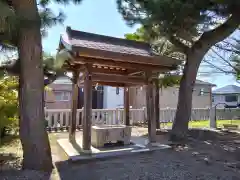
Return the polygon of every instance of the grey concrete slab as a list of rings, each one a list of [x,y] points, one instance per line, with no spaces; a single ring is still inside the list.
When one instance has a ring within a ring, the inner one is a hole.
[[[113,157],[117,157],[125,155],[131,155],[137,153],[142,153],[149,152],[157,150],[167,149],[171,147],[160,143],[149,144],[147,137],[141,136],[132,136],[131,139],[131,144],[129,145],[109,147],[100,148],[96,148],[92,146],[91,147],[91,153],[85,153],[82,149],[82,141],[81,134],[79,133],[75,143],[74,144],[70,143],[68,139],[66,138],[61,138],[57,140],[57,141],[60,146],[65,152],[71,161],[75,162],[76,161],[88,161],[101,159],[105,159]]]

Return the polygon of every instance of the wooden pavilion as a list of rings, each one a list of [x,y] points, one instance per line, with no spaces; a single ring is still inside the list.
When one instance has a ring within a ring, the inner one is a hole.
[[[69,132],[69,138],[72,143],[75,139],[77,103],[79,90],[78,86],[83,85],[84,87],[84,116],[82,124],[83,130],[83,134],[82,147],[83,151],[91,151],[91,136],[92,102],[92,86],[96,84],[119,87],[124,87],[124,113],[125,125],[130,126],[129,113],[129,93],[128,88],[132,86],[141,85],[147,85],[146,96],[148,129],[149,139],[150,142],[155,142],[156,138],[156,116],[154,116],[154,104],[154,95],[153,91],[154,85],[153,81],[154,77],[153,74],[157,72],[166,72],[171,70],[175,70],[182,61],[166,57],[155,55],[151,50],[151,46],[147,43],[100,35],[74,30],[67,26],[66,33],[60,37],[59,51],[63,49],[67,50],[73,58],[66,61],[63,68],[73,73],[72,113],[72,115]]]

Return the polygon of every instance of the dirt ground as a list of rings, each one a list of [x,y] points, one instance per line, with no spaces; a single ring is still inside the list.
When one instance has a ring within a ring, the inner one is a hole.
[[[22,152],[19,140],[14,140],[0,147],[0,179],[31,179],[36,180],[40,179],[65,180],[71,179],[72,180],[112,180],[127,179],[134,180],[138,179],[144,180],[167,179],[171,180],[176,179],[184,180],[193,179],[197,179],[202,180],[207,179],[212,180],[217,179],[236,180],[240,180],[240,132],[216,132],[205,130],[193,130],[195,129],[189,131],[189,137],[187,141],[183,143],[171,143],[172,149],[157,151],[149,153],[141,153],[137,155],[130,156],[126,156],[119,158],[115,158],[102,161],[95,161],[84,164],[67,162],[67,157],[56,142],[56,139],[65,136],[63,133],[51,134],[49,136],[51,144],[53,160],[54,160],[55,168],[51,174],[33,171],[23,171],[19,170],[21,166],[21,160]],[[167,137],[169,133],[159,133],[158,137],[158,141],[161,141]],[[145,133],[145,129],[141,129],[141,133]]]

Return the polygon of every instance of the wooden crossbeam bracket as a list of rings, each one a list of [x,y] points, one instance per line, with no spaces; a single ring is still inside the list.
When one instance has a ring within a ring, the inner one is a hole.
[[[151,64],[156,65],[171,66],[172,63],[179,64],[183,62],[166,56],[159,56],[161,55],[155,56],[140,56],[132,54],[124,54],[102,50],[99,51],[99,50],[82,47],[78,47],[72,50],[77,51],[78,51],[78,56],[80,57],[84,57],[102,59],[112,59],[116,61],[122,61],[122,60],[126,61],[130,63],[134,63]]]
[[[109,66],[114,66],[123,68],[128,69],[132,69],[140,71],[146,71],[146,70],[150,71],[155,70],[168,71],[173,68],[170,66],[159,65],[147,64],[143,64],[135,62],[135,63],[120,61],[116,61],[109,59],[101,59],[93,58],[79,57],[77,58],[76,59],[75,64],[86,64],[84,63],[99,64]]]
[[[136,84],[126,83],[112,82],[97,81],[93,81],[92,85],[95,86],[97,84],[102,86],[106,86],[119,87],[130,87],[142,85],[144,84]],[[79,86],[79,87],[83,87],[84,81],[80,81]]]
[[[97,73],[93,73],[92,76],[93,81],[95,82],[99,81],[106,82],[111,82],[131,84],[138,84],[140,85],[145,84],[144,78],[139,76],[135,76],[119,75],[113,75]]]

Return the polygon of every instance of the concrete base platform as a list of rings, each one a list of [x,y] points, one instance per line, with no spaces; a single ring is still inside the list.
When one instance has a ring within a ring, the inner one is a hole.
[[[131,144],[129,145],[117,146],[110,146],[102,148],[98,148],[92,147],[90,152],[84,152],[82,149],[82,139],[81,137],[77,138],[76,139],[75,143],[70,143],[69,139],[59,139],[58,142],[61,147],[65,152],[71,161],[87,161],[100,159],[104,159],[125,155],[130,155],[134,153],[149,152],[156,150],[159,150],[171,148],[170,146],[162,144],[156,143],[149,144],[151,143],[149,143],[147,138],[134,136],[135,137],[131,137]]]

